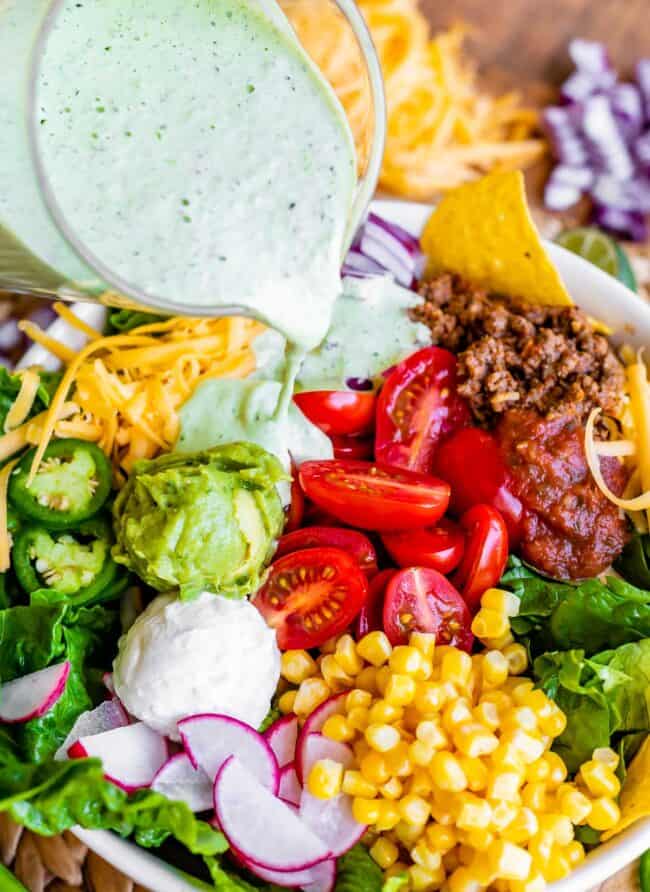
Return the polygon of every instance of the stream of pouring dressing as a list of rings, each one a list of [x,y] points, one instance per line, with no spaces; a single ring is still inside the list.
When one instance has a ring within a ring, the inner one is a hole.
[[[34,85],[37,120],[33,121],[38,161],[47,180],[49,203],[66,234],[100,273],[107,270],[126,294],[138,290],[164,309],[165,303],[242,307],[284,335],[288,345],[284,381],[271,415],[288,437],[288,407],[303,356],[324,340],[341,283],[339,271],[344,238],[357,182],[354,143],[343,109],[326,81],[304,52],[274,0],[264,0],[264,9],[254,0],[60,0],[44,32]]]

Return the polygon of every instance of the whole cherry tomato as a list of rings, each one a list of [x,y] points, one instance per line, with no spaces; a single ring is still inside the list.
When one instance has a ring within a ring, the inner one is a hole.
[[[478,504],[469,509],[461,518],[460,523],[465,533],[465,550],[462,561],[451,581],[459,590],[472,612],[476,611],[480,605],[480,599],[486,590],[497,585],[503,574],[508,559],[508,532],[504,521],[499,512],[488,504]]]
[[[430,567],[445,575],[449,573],[457,567],[461,560],[464,548],[464,536],[459,526],[449,519],[442,518],[436,526],[402,532],[386,533],[382,534],[382,540],[387,551],[400,567],[411,567],[415,566]]]
[[[331,437],[335,459],[350,459],[369,460],[373,458],[374,452],[374,439],[370,436],[341,436],[331,435]]]
[[[462,597],[445,576],[430,568],[415,567],[398,571],[389,581],[386,589],[383,614],[384,630],[392,645],[407,644],[410,632],[417,631],[435,634],[437,643],[453,645],[470,653],[472,646],[471,615]]]
[[[355,621],[354,630],[357,641],[371,631],[379,631],[383,629],[383,614],[384,598],[387,585],[397,571],[393,568],[380,571],[370,579],[368,597],[366,603],[361,609]]]
[[[300,468],[299,477],[302,488],[309,499],[344,523],[363,529],[382,531],[411,529],[435,524],[445,512],[449,501],[449,485],[431,476],[376,463],[348,460],[305,461]]]
[[[356,436],[370,433],[374,426],[376,397],[374,392],[344,391],[309,391],[295,394],[293,399],[305,416],[328,435],[345,436]]]
[[[470,423],[470,412],[464,400],[458,395],[456,387],[456,358],[451,352],[438,347],[427,347],[415,353],[396,366],[387,379],[378,397],[375,442],[375,459],[384,463],[427,473],[431,472],[433,456],[440,442],[455,431]]]
[[[515,547],[520,538],[523,515],[523,505],[514,493],[513,478],[502,457],[498,443],[492,434],[478,428],[473,427],[460,430],[440,445],[434,460],[434,473],[451,485],[450,509],[459,516],[476,504],[487,504],[497,509],[505,522],[509,533],[511,549]]]
[[[373,576],[377,571],[377,557],[374,547],[368,538],[362,533],[354,529],[328,526],[311,526],[288,533],[280,538],[274,558],[276,560],[287,554],[308,548],[325,547],[332,547],[339,548],[351,554],[368,577]]]
[[[270,627],[276,630],[278,645],[282,650],[318,647],[328,639],[342,632],[354,619],[367,600],[368,592],[367,578],[360,568],[355,558],[339,548],[324,547],[295,551],[272,563],[266,582],[252,602],[262,614]]]

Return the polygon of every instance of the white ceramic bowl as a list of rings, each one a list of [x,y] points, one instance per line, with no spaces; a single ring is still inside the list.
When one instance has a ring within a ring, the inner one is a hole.
[[[615,332],[614,339],[638,346],[650,344],[650,306],[620,283],[578,257],[550,242],[547,247],[575,302],[589,314],[610,326]],[[108,861],[144,886],[157,892],[190,892],[199,888],[212,888],[183,876],[151,853],[106,831],[90,831],[76,828],[74,832],[85,843]],[[650,847],[650,818],[641,820],[617,837],[596,850],[569,877],[550,886],[550,892],[585,892],[615,873]],[[372,206],[378,213],[415,233],[420,232],[431,210],[428,206],[395,201],[376,201]],[[84,304],[77,307],[76,312],[95,325],[101,324],[105,310],[97,305]],[[59,320],[53,325],[57,327],[52,333],[76,347],[80,346],[77,334]],[[45,358],[40,347],[28,351],[21,364],[42,363]]]

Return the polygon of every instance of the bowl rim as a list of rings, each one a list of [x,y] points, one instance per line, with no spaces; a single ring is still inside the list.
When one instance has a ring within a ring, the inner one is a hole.
[[[650,304],[609,275],[558,245],[545,241],[545,246],[560,272],[577,304],[615,330],[613,337],[640,346],[650,343]],[[71,830],[84,844],[139,883],[160,892],[194,892],[198,889],[208,890],[212,887],[181,872],[149,851],[109,831],[91,830],[76,827]],[[592,851],[581,865],[573,870],[570,875],[549,885],[549,892],[585,892],[619,871],[650,848],[650,816],[636,822],[617,836]],[[378,199],[372,202],[370,209],[418,234],[432,209],[431,205],[396,200]],[[87,303],[75,305],[75,312],[91,324],[101,325],[105,319],[106,307]],[[75,348],[79,347],[79,334],[60,319],[47,330],[60,339],[68,339]],[[19,365],[42,364],[47,357],[44,350],[36,344],[26,352]]]

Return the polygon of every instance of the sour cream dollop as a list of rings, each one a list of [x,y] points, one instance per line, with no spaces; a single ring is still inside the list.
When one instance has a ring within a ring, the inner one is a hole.
[[[280,676],[280,655],[274,631],[269,628],[256,608],[245,599],[235,600],[205,592],[191,600],[181,600],[174,594],[159,595],[137,619],[126,635],[121,637],[113,669],[116,694],[130,713],[154,729],[175,740],[179,740],[177,720],[196,713],[215,713],[229,715],[258,728],[267,714]]]

